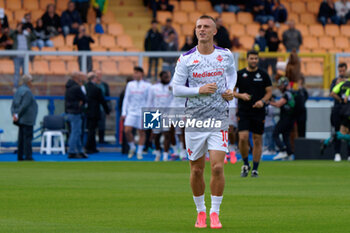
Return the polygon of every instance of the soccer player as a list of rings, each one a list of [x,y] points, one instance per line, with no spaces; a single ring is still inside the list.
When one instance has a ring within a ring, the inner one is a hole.
[[[228,108],[228,101],[233,100],[233,91],[236,81],[236,71],[233,56],[229,50],[218,47],[213,44],[213,37],[217,33],[215,20],[211,16],[202,15],[196,22],[195,32],[198,39],[198,45],[189,51],[180,56],[177,63],[172,84],[174,96],[178,96],[187,97],[186,109],[186,113],[192,113],[192,119],[207,119],[214,118],[222,122],[221,129],[217,128],[199,132],[195,129],[186,127],[185,135],[185,139],[191,171],[190,180],[194,200],[198,213],[195,227],[200,228],[206,228],[206,208],[204,199],[205,185],[203,174],[205,165],[205,154],[209,151],[211,167],[211,179],[210,183],[211,195],[210,224],[210,228],[222,228],[219,218],[219,211],[223,196],[223,192],[225,183],[224,174],[224,161],[227,150]]]
[[[251,167],[248,160],[249,146],[249,132],[252,132],[253,136],[253,169],[251,175],[253,177],[258,177],[258,167],[262,152],[262,137],[264,130],[265,108],[272,94],[272,84],[269,76],[265,71],[258,68],[259,57],[257,51],[251,50],[253,51],[248,51],[247,56],[248,67],[238,71],[237,82],[234,94],[237,99],[238,97],[238,110],[237,114],[238,120],[239,142],[239,148],[244,164],[241,170],[241,177],[247,177]],[[237,87],[240,91],[236,91]]]
[[[150,87],[148,95],[147,107],[154,108],[164,108],[168,107],[171,102],[173,97],[172,93],[170,89],[170,85],[171,75],[169,71],[163,71],[159,74],[160,78],[160,83],[155,84]],[[169,148],[170,142],[170,135],[169,128],[165,128],[161,129],[153,129],[154,139],[156,150],[154,151],[155,157],[155,161],[160,161],[161,152],[160,149],[160,139],[163,133],[164,138],[164,142],[163,161],[168,161]]]
[[[145,132],[142,128],[142,108],[147,106],[148,89],[152,85],[143,80],[144,72],[141,67],[134,67],[134,80],[128,83],[126,87],[125,95],[123,101],[122,111],[122,115],[121,119],[124,120],[124,129],[128,143],[130,148],[128,158],[132,158],[135,152],[136,148],[134,141],[134,136],[132,132],[133,128],[138,129],[139,139],[137,151],[137,159],[143,159],[142,153],[145,141]]]

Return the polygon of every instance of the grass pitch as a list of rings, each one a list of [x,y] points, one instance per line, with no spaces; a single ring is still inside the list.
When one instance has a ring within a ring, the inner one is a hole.
[[[189,166],[187,162],[154,163],[150,162],[81,162],[49,163],[40,162],[0,163],[0,231],[5,233],[20,232],[46,233],[53,232],[75,233],[99,232],[103,233],[114,232],[132,233],[145,232],[196,232],[279,233],[289,232],[322,233],[350,232],[350,162],[335,163],[331,161],[295,161],[291,162],[263,162],[260,166],[260,177],[256,179],[250,177],[240,178],[240,165],[225,165],[226,185],[220,217],[224,229],[194,229],[196,213],[189,184]],[[210,198],[209,185],[206,187],[206,204],[208,213],[210,206]],[[210,172],[207,165],[206,174],[206,183],[209,179]]]

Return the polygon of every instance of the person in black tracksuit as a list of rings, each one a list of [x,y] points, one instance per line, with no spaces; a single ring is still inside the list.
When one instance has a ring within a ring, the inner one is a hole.
[[[332,90],[338,83],[346,80],[347,64],[345,63],[340,63],[338,66],[338,77],[334,78],[332,81],[330,88],[330,96],[335,99],[334,100],[334,104],[331,111],[331,124],[334,133],[339,131],[340,130],[341,120],[341,114],[340,114],[342,106],[343,106],[341,93],[337,94],[333,92],[332,91]],[[337,161],[341,161],[341,141],[336,137],[334,137],[334,143],[333,141],[335,155],[334,156],[334,161],[339,162]],[[350,148],[348,148],[348,151],[350,151]]]
[[[88,75],[88,82],[85,87],[86,87],[87,97],[87,104],[88,104],[86,113],[87,119],[88,136],[87,141],[85,147],[86,153],[90,154],[94,153],[98,153],[96,146],[96,141],[95,137],[96,133],[96,129],[98,125],[98,121],[101,115],[100,110],[100,104],[104,109],[107,116],[110,112],[110,110],[105,99],[104,98],[101,90],[96,84],[96,74],[91,71]]]
[[[247,52],[248,67],[240,70],[237,73],[237,82],[234,91],[234,95],[238,100],[238,110],[237,114],[239,137],[239,147],[242,158],[244,164],[241,170],[241,177],[247,177],[250,169],[250,165],[248,160],[249,146],[249,134],[251,131],[253,138],[253,166],[251,174],[252,177],[258,177],[258,169],[259,163],[262,153],[262,137],[264,130],[264,124],[266,112],[265,108],[272,95],[272,85],[270,77],[265,71],[258,68],[259,56],[256,50]]]
[[[293,153],[291,146],[290,139],[290,134],[294,124],[295,120],[294,109],[295,111],[295,102],[293,93],[288,89],[289,82],[286,77],[281,77],[278,81],[278,86],[283,95],[277,102],[272,102],[270,103],[272,106],[280,108],[280,118],[274,129],[273,136],[276,144],[279,149],[279,153],[273,158],[274,160],[290,158]],[[282,142],[280,138],[281,133],[284,141]]]

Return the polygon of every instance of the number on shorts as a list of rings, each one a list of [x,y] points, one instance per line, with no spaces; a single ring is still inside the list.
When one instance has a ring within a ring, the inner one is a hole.
[[[228,131],[221,130],[222,135],[222,139],[224,142],[228,142]]]

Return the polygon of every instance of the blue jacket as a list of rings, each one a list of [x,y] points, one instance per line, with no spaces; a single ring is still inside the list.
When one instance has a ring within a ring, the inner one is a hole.
[[[38,111],[38,106],[36,101],[30,89],[27,85],[21,85],[15,93],[11,108],[12,115],[17,113],[18,117],[18,124],[31,126],[35,125],[35,123]]]

